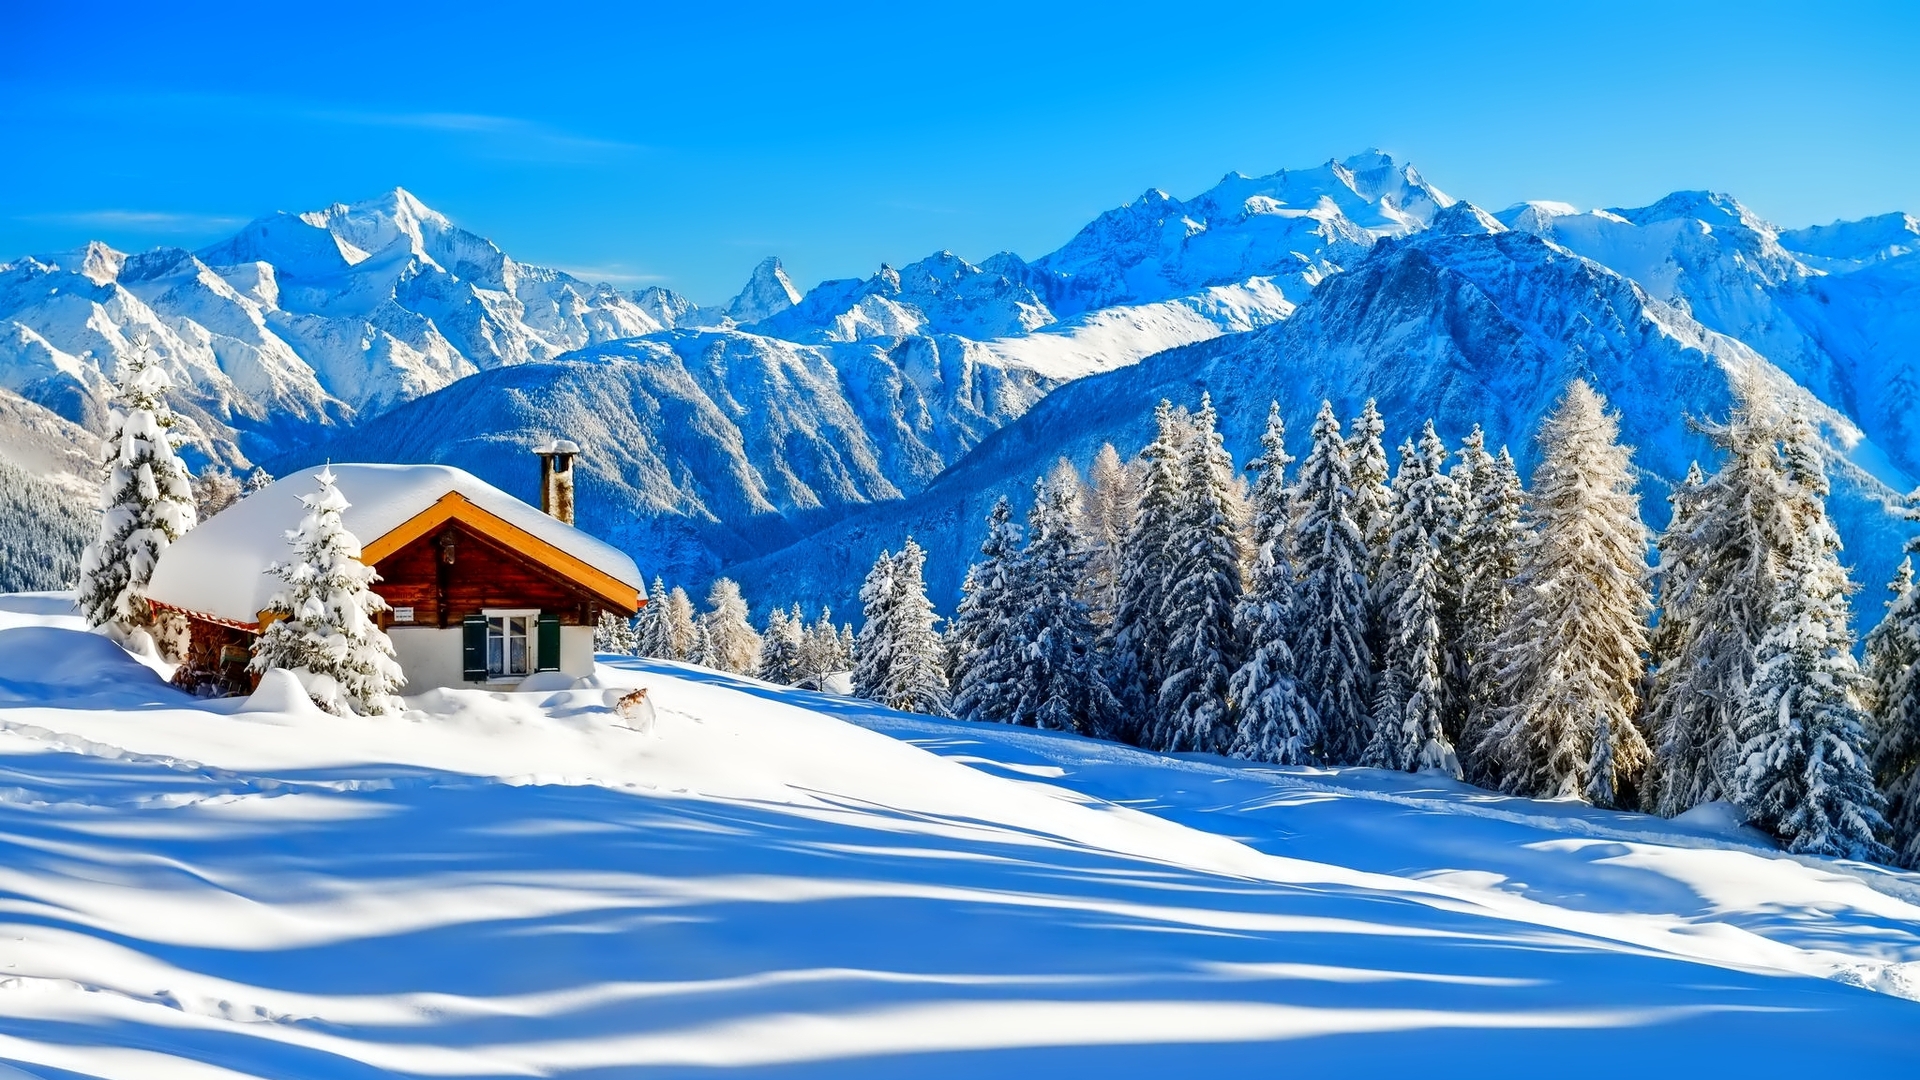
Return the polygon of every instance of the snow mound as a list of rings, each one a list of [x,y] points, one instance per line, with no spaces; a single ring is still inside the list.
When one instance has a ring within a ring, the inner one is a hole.
[[[283,714],[303,720],[324,720],[327,714],[315,704],[294,673],[280,668],[271,668],[262,674],[260,682],[253,692],[235,712],[248,715],[269,714]]]
[[[0,700],[27,701],[54,700],[74,696],[92,696],[105,692],[171,691],[157,673],[104,636],[66,627],[27,625],[0,629]]]

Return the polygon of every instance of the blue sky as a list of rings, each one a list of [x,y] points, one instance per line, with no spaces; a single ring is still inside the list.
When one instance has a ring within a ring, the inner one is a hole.
[[[1299,4],[965,2],[819,5],[200,4],[7,2],[0,57],[0,259],[102,239],[124,248],[204,244],[273,209],[304,210],[403,186],[517,257],[631,285],[660,281],[707,303],[726,298],[762,256],[778,253],[802,286],[949,248],[974,260],[1006,248],[1032,258],[1057,246],[1094,215],[1154,187],[1190,196],[1232,170],[1267,173],[1379,146],[1417,166],[1447,192],[1495,209],[1529,197],[1605,206],[1641,205],[1680,187],[1726,190],[1781,225],[1801,225],[1920,205],[1920,4],[1905,3]]]

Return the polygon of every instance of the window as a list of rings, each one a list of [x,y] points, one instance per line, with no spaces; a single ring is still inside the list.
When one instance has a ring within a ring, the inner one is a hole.
[[[536,643],[537,610],[506,611],[490,610],[484,612],[486,627],[486,673],[488,678],[502,678],[524,676],[533,673]]]

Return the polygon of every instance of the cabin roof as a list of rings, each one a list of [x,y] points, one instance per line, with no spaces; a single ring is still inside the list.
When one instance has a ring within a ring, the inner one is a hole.
[[[361,543],[369,562],[376,562],[419,534],[423,524],[453,519],[525,536],[556,572],[580,582],[590,592],[612,599],[615,591],[629,608],[644,590],[644,580],[632,559],[618,549],[554,518],[459,469],[443,465],[332,464],[339,490],[352,505],[342,515],[343,524]],[[147,593],[157,603],[251,625],[284,583],[267,573],[269,565],[292,557],[286,535],[297,527],[305,511],[298,497],[319,490],[311,469],[281,479],[220,512],[170,546],[157,563]]]

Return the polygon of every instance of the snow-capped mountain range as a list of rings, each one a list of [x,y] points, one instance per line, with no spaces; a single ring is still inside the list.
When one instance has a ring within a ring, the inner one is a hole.
[[[738,565],[759,599],[845,600],[873,554],[913,530],[932,547],[935,582],[956,583],[990,495],[1021,490],[1057,455],[1085,459],[1103,439],[1137,450],[1154,400],[1216,393],[1235,454],[1245,458],[1268,397],[1280,397],[1298,431],[1322,394],[1350,410],[1377,394],[1398,437],[1431,413],[1451,438],[1480,421],[1524,458],[1534,422],[1570,374],[1588,374],[1621,406],[1649,477],[1647,517],[1658,524],[1662,490],[1700,450],[1681,418],[1724,410],[1730,372],[1745,371],[1818,403],[1858,508],[1850,538],[1867,579],[1884,571],[1896,532],[1881,505],[1920,474],[1912,353],[1920,338],[1920,222],[1906,213],[1783,232],[1726,196],[1682,191],[1645,208],[1586,211],[1541,201],[1490,214],[1439,191],[1411,167],[1374,152],[1308,169],[1227,178],[1190,200],[1155,191],[1095,219],[1059,250],[1030,261],[1002,252],[975,264],[950,252],[801,291],[769,257],[729,304],[704,308],[658,286],[631,294],[518,261],[399,190],[363,203],[272,215],[207,248],[126,255],[100,246],[0,265],[0,389],[83,425],[97,425],[107,374],[141,335],[171,366],[199,454],[286,471],[323,458],[451,461],[531,496],[518,443],[559,432],[586,445],[583,518],[659,572],[692,585]]]

